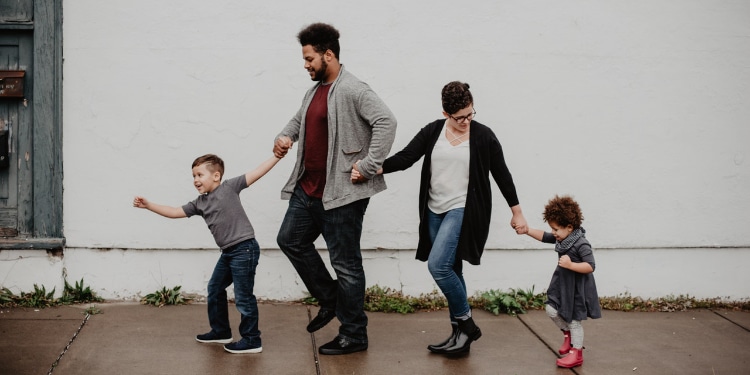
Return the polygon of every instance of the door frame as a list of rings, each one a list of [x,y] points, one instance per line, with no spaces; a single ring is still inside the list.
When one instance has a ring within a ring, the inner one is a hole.
[[[28,189],[19,189],[19,201],[25,191],[25,199],[30,199],[32,203],[32,230],[29,238],[0,238],[0,249],[31,249],[62,250],[65,244],[63,232],[63,186],[62,129],[62,77],[63,65],[62,42],[62,0],[33,0],[33,19],[26,22],[4,22],[0,24],[3,29],[33,30],[33,74],[29,105],[32,109],[32,144],[33,156],[17,155],[33,173],[32,186]]]

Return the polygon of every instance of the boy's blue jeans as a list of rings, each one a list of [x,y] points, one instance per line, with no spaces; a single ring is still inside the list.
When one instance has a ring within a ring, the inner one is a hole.
[[[227,294],[226,289],[230,284],[234,283],[235,305],[241,316],[239,330],[242,340],[253,346],[261,346],[260,330],[258,328],[258,321],[259,317],[256,297],[253,292],[255,275],[260,253],[259,245],[255,239],[249,239],[223,251],[215,267],[208,285],[208,292],[207,303],[209,323],[213,331],[223,337],[231,337],[231,329],[229,323]]]
[[[464,212],[464,208],[457,208],[438,215],[427,208],[428,228],[432,246],[428,259],[428,269],[436,283],[447,299],[451,320],[468,314],[470,309],[467,298],[466,286],[462,272],[462,260],[456,258],[456,251],[460,236]]]
[[[334,310],[340,322],[339,335],[344,337],[355,343],[367,343],[367,327],[368,319],[364,311],[365,279],[360,246],[363,218],[370,199],[363,199],[343,206],[328,210],[324,209],[321,199],[311,198],[297,185],[292,196],[277,238],[277,242],[280,248],[289,259],[312,296],[318,300],[321,309]],[[331,264],[338,279],[333,279],[313,243],[321,234],[327,245]]]

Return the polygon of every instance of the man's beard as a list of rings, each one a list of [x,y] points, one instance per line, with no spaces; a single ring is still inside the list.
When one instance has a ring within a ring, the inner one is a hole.
[[[327,71],[327,64],[325,61],[321,61],[321,67],[319,70],[315,70],[312,79],[314,81],[321,81],[324,77]]]

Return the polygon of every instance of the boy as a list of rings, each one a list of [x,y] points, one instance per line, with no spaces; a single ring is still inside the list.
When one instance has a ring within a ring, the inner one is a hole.
[[[207,305],[209,322],[212,330],[208,333],[197,335],[196,340],[203,343],[223,343],[225,350],[231,353],[262,353],[262,348],[258,320],[257,300],[253,293],[254,278],[260,252],[253,228],[241,204],[239,193],[265,175],[281,159],[273,157],[265,161],[254,170],[221,183],[224,171],[224,164],[221,158],[212,154],[207,154],[196,159],[192,165],[194,184],[200,195],[197,199],[180,207],[166,206],[150,202],[145,197],[135,196],[133,203],[134,207],[147,209],[168,218],[182,218],[198,215],[203,217],[221,251],[221,255],[215,267],[208,285]],[[238,342],[232,342],[232,333],[229,325],[226,288],[234,282],[235,304],[241,315],[239,330],[242,337]]]

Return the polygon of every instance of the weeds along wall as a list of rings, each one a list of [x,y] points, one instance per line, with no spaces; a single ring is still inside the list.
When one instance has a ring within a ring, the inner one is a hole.
[[[48,256],[44,251],[0,251],[0,273],[3,277],[2,285],[17,294],[33,291],[36,284],[60,296],[64,287],[63,274],[71,284],[80,280],[99,296],[109,300],[135,301],[158,290],[180,286],[183,294],[201,297],[206,295],[206,286],[218,256],[218,250],[91,249],[67,248],[63,258]],[[600,296],[611,297],[626,294],[648,298],[685,295],[701,299],[718,297],[730,301],[747,300],[750,276],[744,269],[750,260],[750,249],[702,249],[595,249],[597,264],[595,275]],[[464,274],[470,296],[491,290],[532,289],[537,293],[545,292],[557,259],[551,250],[527,249],[523,250],[488,250],[480,266],[466,266]],[[415,297],[438,290],[424,263],[415,260],[413,250],[367,250],[363,254],[368,287],[375,285],[394,289]],[[279,249],[262,250],[255,280],[255,295],[265,300],[298,300],[308,296],[301,280]],[[709,252],[715,258],[725,260],[710,267],[706,267],[706,256]],[[229,295],[233,296],[232,288],[228,288]],[[322,250],[325,260],[328,253]]]
[[[1,284],[28,289],[34,281],[49,278],[59,285],[65,272],[73,280],[83,278],[104,296],[127,297],[182,283],[184,291],[202,290],[219,253],[201,218],[170,220],[130,206],[133,195],[143,195],[158,203],[179,206],[196,197],[189,168],[194,157],[215,152],[225,159],[228,178],[253,168],[270,155],[274,137],[298,109],[305,90],[311,86],[295,35],[307,23],[329,21],[341,31],[341,63],[375,90],[396,115],[399,125],[392,153],[404,147],[422,126],[441,117],[440,88],[452,79],[471,83],[478,121],[490,126],[500,139],[529,225],[546,229],[540,214],[547,200],[557,194],[572,194],[581,204],[587,236],[597,250],[597,278],[605,294],[631,292],[649,296],[677,293],[748,296],[747,280],[733,273],[737,264],[747,264],[749,242],[743,231],[748,225],[750,170],[750,3],[741,1],[714,2],[670,0],[613,2],[502,1],[463,5],[441,0],[428,3],[388,0],[365,4],[331,0],[314,9],[299,1],[265,3],[229,1],[220,5],[193,0],[157,2],[133,1],[114,4],[83,0],[64,3],[64,230],[67,246],[61,259],[42,252],[1,251]],[[407,288],[410,294],[434,289],[424,264],[412,260],[417,240],[418,163],[411,170],[386,176],[389,189],[370,200],[361,244],[365,251],[368,284],[388,279],[388,286]],[[470,288],[546,287],[554,258],[550,248],[510,230],[510,211],[495,187],[492,228],[483,265],[466,269]],[[294,163],[289,156],[241,196],[263,250],[257,286],[268,298],[297,298],[304,288],[274,242],[287,205],[278,197]]]

